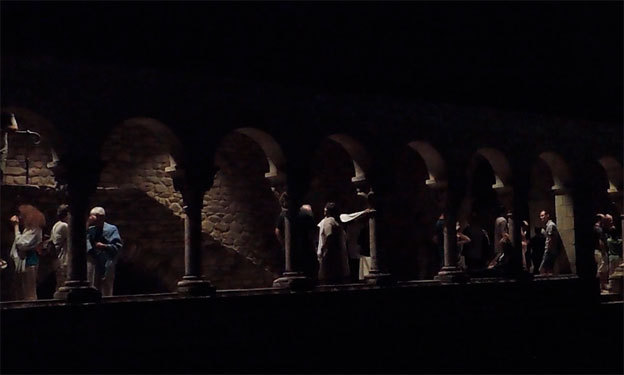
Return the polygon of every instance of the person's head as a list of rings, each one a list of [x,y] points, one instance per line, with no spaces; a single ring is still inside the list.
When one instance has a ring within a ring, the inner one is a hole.
[[[14,132],[18,130],[19,130],[17,122],[13,113],[6,112],[2,112],[1,115],[1,123],[2,131],[10,132]]]
[[[529,223],[525,220],[524,219],[521,223],[521,229],[525,230],[526,231],[530,230],[529,229]]]
[[[92,225],[100,227],[103,226],[105,219],[106,214],[104,209],[101,207],[95,207],[91,209],[90,213],[89,220],[91,224]]]
[[[35,207],[31,205],[26,204],[18,206],[19,217],[23,224],[25,228],[42,228],[46,225],[45,217],[42,212]]]
[[[300,208],[300,214],[303,215],[312,217],[313,215],[313,213],[311,205],[307,204],[303,204]]]
[[[60,221],[67,222],[68,217],[69,213],[69,206],[66,204],[62,204],[58,207],[57,212],[57,219]]]
[[[604,222],[605,216],[604,214],[598,213],[597,213],[595,217],[595,223],[603,225],[601,224]]]
[[[548,211],[544,210],[543,209],[540,213],[539,218],[540,216],[540,221],[543,223],[547,223],[550,219],[550,215]]]
[[[608,214],[607,213],[604,217],[603,224],[604,222],[604,228],[611,229],[609,228],[613,227],[613,219],[612,215]]]
[[[324,216],[327,217],[336,217],[337,213],[337,211],[336,204],[333,202],[327,202],[324,208]]]

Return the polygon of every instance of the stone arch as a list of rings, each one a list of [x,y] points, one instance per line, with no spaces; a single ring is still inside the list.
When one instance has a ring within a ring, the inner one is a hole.
[[[571,175],[570,170],[567,163],[562,156],[555,152],[551,151],[543,152],[538,157],[545,162],[548,166],[552,174],[554,184],[552,190],[563,189],[570,186],[571,180]]]
[[[204,259],[204,274],[216,286],[223,289],[265,287],[271,286],[274,279],[278,278],[283,266],[283,254],[274,232],[276,220],[280,212],[277,196],[272,190],[274,186],[279,192],[284,188],[286,160],[281,147],[271,135],[260,129],[249,127],[243,127],[232,130],[221,139],[215,153],[214,162],[218,170],[215,176],[213,186],[204,194],[204,206],[202,212],[202,227],[205,234],[204,243],[209,252]]]
[[[458,220],[463,225],[477,221],[489,232],[491,238],[493,238],[493,229],[499,206],[503,206],[506,210],[513,210],[513,197],[512,174],[510,164],[505,154],[499,150],[493,148],[485,147],[477,150],[472,156],[469,167],[466,194],[458,211]]]
[[[245,127],[243,128],[239,128],[235,130],[237,132],[247,136],[252,139],[261,147],[265,154],[269,168],[265,175],[266,178],[283,182],[284,180],[283,176],[286,162],[282,149],[272,136],[265,132],[255,128]]]
[[[572,272],[576,273],[575,229],[574,210],[574,201],[570,190],[572,183],[572,177],[568,164],[561,155],[553,151],[541,152],[531,170],[531,177],[529,203],[530,222],[534,223],[531,229],[533,235],[536,227],[543,226],[539,218],[539,213],[543,210],[548,211],[558,228]]]
[[[510,165],[507,158],[503,152],[493,148],[481,148],[476,151],[477,153],[487,160],[494,172],[496,180],[495,184],[492,186],[494,189],[507,187],[511,187],[512,175]]]
[[[124,240],[124,247],[118,263],[115,294],[136,294],[154,292],[174,291],[184,271],[184,218],[182,196],[174,187],[171,172],[175,171],[177,162],[183,164],[187,161],[181,141],[167,125],[157,119],[144,117],[133,117],[116,124],[100,144],[100,158],[103,164],[97,189],[91,198],[91,205],[103,206],[107,212],[107,220],[117,225]]]
[[[435,245],[432,240],[436,222],[446,205],[447,183],[447,174],[445,162],[439,152],[429,143],[422,141],[412,141],[403,145],[396,154],[392,169],[394,178],[384,199],[384,209],[380,216],[379,227],[383,227],[385,235],[380,239],[386,249],[393,249],[387,253],[388,266],[394,276],[399,280],[432,279],[440,268]]]
[[[407,144],[408,146],[418,153],[425,163],[429,177],[426,181],[426,185],[430,185],[438,183],[445,183],[447,178],[446,167],[444,160],[438,151],[430,144],[422,141],[413,141]]]
[[[364,147],[357,141],[351,137],[345,134],[334,134],[327,137],[331,140],[341,145],[351,158],[353,162],[354,174],[352,178],[352,182],[358,182],[366,180],[366,173],[370,166],[370,159]]]
[[[598,160],[604,169],[608,179],[609,184],[608,193],[622,192],[623,188],[623,168],[621,163],[620,163],[614,158],[610,156],[604,156]]]

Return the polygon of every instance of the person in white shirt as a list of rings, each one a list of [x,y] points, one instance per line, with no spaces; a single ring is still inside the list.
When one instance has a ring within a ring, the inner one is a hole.
[[[67,246],[68,242],[68,230],[69,208],[67,204],[61,204],[57,210],[57,221],[54,225],[51,231],[50,240],[54,246],[54,253],[57,257],[55,261],[54,268],[56,272],[56,288],[63,286],[67,277],[68,255],[68,250]]]
[[[328,202],[324,209],[325,218],[318,223],[319,231],[319,239],[317,253],[319,264],[319,281],[327,283],[341,283],[348,282],[350,273],[348,255],[346,245],[346,234],[342,227],[336,219],[337,213],[336,205],[332,202]]]

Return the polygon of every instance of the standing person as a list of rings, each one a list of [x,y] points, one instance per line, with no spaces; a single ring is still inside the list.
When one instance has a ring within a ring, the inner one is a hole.
[[[279,197],[279,202],[281,210],[276,222],[274,231],[276,238],[280,244],[282,253],[286,252],[285,251],[285,221],[288,208],[288,195],[284,191]]]
[[[318,224],[319,230],[319,239],[317,253],[320,266],[319,273],[319,281],[333,283],[340,283],[348,281],[350,272],[346,244],[346,234],[336,219],[337,213],[336,205],[332,202],[328,202],[324,208],[324,219]]]
[[[303,204],[300,208],[297,218],[296,217],[297,222],[295,228],[295,257],[298,261],[297,263],[301,268],[305,276],[315,280],[318,276],[319,265],[315,254],[316,234],[317,227],[314,223],[314,218],[311,205],[307,204]]]
[[[360,279],[360,259],[363,254],[369,255],[370,253],[369,249],[363,249],[361,235],[364,229],[368,227],[368,221],[370,209],[367,209],[349,214],[340,214],[340,221],[347,225],[346,231],[347,235],[347,248],[349,256],[349,265],[351,282],[358,282]],[[370,232],[366,231],[366,235]],[[368,245],[368,241],[366,241],[366,245]]]
[[[473,214],[471,223],[467,225],[463,232],[471,241],[463,246],[463,253],[465,260],[466,267],[468,272],[476,272],[481,271],[487,268],[488,255],[490,243],[489,237],[486,231],[481,226],[478,216]]]
[[[116,226],[105,222],[106,211],[101,207],[94,207],[91,211],[88,219],[87,240],[87,252],[88,256],[87,271],[87,275],[88,279],[96,289],[100,290],[103,296],[112,296],[115,276],[115,267],[119,253],[123,245],[119,232]]]
[[[554,266],[558,256],[559,256],[561,240],[556,224],[551,220],[550,215],[547,211],[544,210],[540,212],[540,219],[544,226],[545,245],[543,258],[539,269],[541,274],[549,275],[553,273]]]
[[[616,268],[621,264],[622,256],[622,238],[618,237],[617,231],[613,223],[613,217],[609,214],[605,214],[605,225],[603,229],[605,234],[606,241],[605,241],[608,259],[608,272],[609,276],[614,273]]]
[[[522,259],[523,269],[530,272],[530,267],[531,263],[530,258],[529,239],[528,237],[529,225],[527,221],[523,220],[521,224],[520,231],[521,237],[522,255]]]
[[[595,218],[595,221],[593,229],[594,255],[597,266],[596,276],[599,280],[601,290],[606,290],[607,288],[609,272],[607,247],[606,238],[606,234],[604,230],[605,222],[605,215],[598,213]]]
[[[57,289],[64,285],[67,276],[68,256],[68,250],[67,246],[68,242],[68,231],[69,205],[63,204],[57,208],[57,221],[51,230],[50,241],[53,245],[53,255],[56,255],[57,259],[55,260],[56,280],[56,287]]]
[[[436,221],[435,228],[435,232],[433,237],[433,241],[437,248],[437,255],[439,263],[439,270],[444,266],[444,239],[445,217],[443,212]]]
[[[492,267],[497,264],[504,252],[504,248],[508,241],[510,242],[508,222],[505,216],[505,209],[503,206],[499,206],[497,212],[497,217],[495,221],[494,240],[494,256],[491,260],[489,266]]]
[[[10,217],[10,221],[14,228],[15,237],[11,251],[11,256],[15,263],[16,277],[19,287],[17,295],[26,300],[36,300],[37,274],[39,261],[37,252],[41,251],[42,241],[42,229],[45,225],[45,217],[38,209],[31,205],[20,205],[18,208],[19,215]],[[20,224],[23,224],[23,230],[20,230]]]
[[[1,112],[0,144],[0,183],[2,183],[5,169],[8,152],[8,134],[13,133],[19,130],[17,122],[13,113]]]

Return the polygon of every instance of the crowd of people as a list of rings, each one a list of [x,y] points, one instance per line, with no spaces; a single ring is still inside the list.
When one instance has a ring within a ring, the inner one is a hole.
[[[52,257],[57,289],[63,286],[68,278],[68,267],[71,255],[68,248],[69,240],[69,207],[64,204],[60,205],[57,210],[57,220],[53,226],[49,235],[44,235],[43,230],[46,225],[45,215],[33,205],[25,204],[18,207],[18,214],[13,216],[9,220],[14,230],[14,239],[10,253],[10,257],[14,265],[14,274],[15,296],[17,300],[37,300],[37,276],[40,257]],[[115,265],[123,244],[117,227],[105,221],[106,213],[102,207],[94,207],[90,212],[86,225],[87,229],[86,243],[87,255],[87,277],[89,282],[105,296],[112,296],[115,274]]]
[[[548,211],[541,211],[539,216],[542,225],[534,228],[534,236],[529,238],[529,225],[525,220],[520,224],[521,250],[514,246],[510,229],[513,225],[511,213],[501,208],[495,221],[492,241],[487,229],[478,216],[473,214],[469,223],[463,226],[456,222],[457,264],[473,276],[496,276],[528,273],[549,275],[555,273],[570,273],[571,269],[560,234]],[[368,208],[357,212],[340,214],[335,202],[327,202],[324,208],[324,218],[315,225],[312,207],[307,204],[301,206],[291,233],[296,265],[309,277],[325,284],[354,283],[364,279],[370,270],[369,216],[375,210]],[[10,254],[14,264],[17,299],[37,300],[37,270],[40,256],[52,256],[57,289],[63,286],[68,277],[68,266],[71,254],[68,250],[69,234],[69,207],[64,204],[58,207],[56,221],[49,235],[43,234],[47,218],[33,205],[19,205],[17,214],[8,219],[13,227],[14,239]],[[113,295],[116,263],[123,245],[118,228],[107,222],[104,207],[93,207],[86,222],[87,279],[104,297]],[[607,214],[597,214],[594,227],[597,274],[602,290],[608,290],[608,278],[622,262],[622,239],[618,237],[612,216]],[[444,264],[444,239],[446,232],[445,218],[442,214],[437,221],[433,238],[441,268]],[[287,197],[283,194],[280,200],[282,209],[275,226],[275,234],[280,244],[285,248]]]

